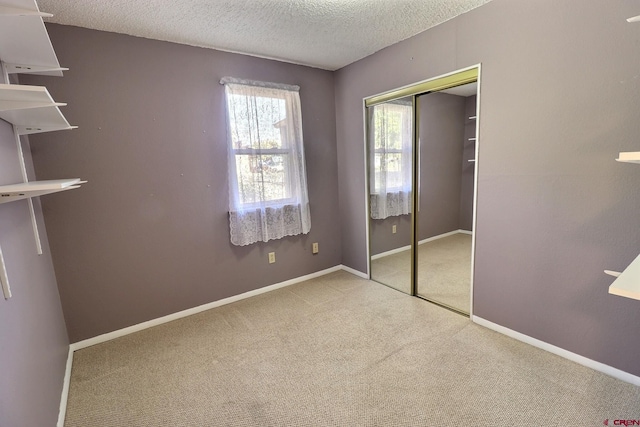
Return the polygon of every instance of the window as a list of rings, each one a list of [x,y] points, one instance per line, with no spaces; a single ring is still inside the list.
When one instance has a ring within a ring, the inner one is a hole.
[[[225,78],[220,82],[225,84],[227,115],[229,163],[231,242],[237,246],[310,232],[310,217],[306,181],[299,92],[299,87],[269,83],[245,81],[231,78]]]
[[[382,219],[392,216],[397,216],[410,213],[411,198],[412,106],[410,102],[394,101],[377,105],[370,109],[370,136],[372,140],[370,146],[370,198],[371,218],[376,219]]]

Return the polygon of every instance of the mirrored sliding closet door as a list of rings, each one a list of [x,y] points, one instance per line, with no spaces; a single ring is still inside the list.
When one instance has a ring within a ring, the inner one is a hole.
[[[369,198],[369,242],[371,279],[406,293],[417,296],[463,314],[470,314],[472,302],[472,278],[473,264],[477,153],[478,68],[471,68],[445,77],[424,82],[365,100],[367,115],[368,186]]]
[[[469,313],[470,301],[473,207],[475,160],[475,124],[476,82],[446,90],[421,95],[418,100],[419,136],[419,191],[418,228],[416,263],[417,295],[463,313]]]
[[[412,258],[411,254],[412,232],[413,125],[413,106],[412,97],[407,97],[376,105],[368,109],[368,128],[369,132],[368,145],[370,236],[371,264],[371,277],[375,280],[401,291],[410,294],[412,289]]]

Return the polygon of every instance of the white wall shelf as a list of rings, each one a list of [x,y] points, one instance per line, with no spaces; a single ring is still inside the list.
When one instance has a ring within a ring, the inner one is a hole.
[[[77,178],[71,179],[55,180],[33,181],[24,183],[9,185],[4,185],[0,186],[0,204],[53,193],[79,188],[81,184],[87,182]]]
[[[4,4],[0,4],[0,16],[32,16],[47,17],[51,17],[54,15],[47,13],[41,12],[37,10],[30,9],[19,6],[13,6]],[[23,2],[14,2],[17,3],[25,3]]]
[[[615,160],[619,162],[636,163],[640,164],[640,152],[619,152],[619,157]]]
[[[58,130],[73,129],[74,127],[70,125],[58,107],[67,105],[63,103],[56,103],[52,98],[45,87],[4,84],[0,84],[0,117],[15,126],[19,135],[24,135]]]
[[[640,254],[624,271],[620,272],[605,270],[605,273],[616,278],[609,288],[609,293],[615,295],[640,300]],[[635,163],[640,164],[640,152],[620,152],[616,161],[620,162]]]
[[[40,12],[35,0],[0,0],[0,58],[5,65],[8,73],[33,73],[37,74],[61,76],[64,69],[61,68],[45,27],[42,17],[51,17],[51,14]]]
[[[634,261],[623,271],[609,287],[609,293],[615,295],[640,300],[640,254]],[[616,272],[610,272],[607,274],[614,273]]]
[[[22,73],[62,76],[62,71],[67,69],[60,66],[42,18],[52,16],[51,14],[40,12],[35,0],[0,0],[0,85],[0,118],[12,124],[23,183],[0,186],[0,204],[20,200],[27,199],[37,253],[43,253],[35,210],[32,198],[44,195],[77,188],[83,183],[79,178],[29,182],[21,135],[76,128],[69,124],[59,108],[67,104],[55,102],[45,87],[9,84],[9,74]],[[11,298],[11,290],[4,260],[0,249],[0,283],[5,299]]]

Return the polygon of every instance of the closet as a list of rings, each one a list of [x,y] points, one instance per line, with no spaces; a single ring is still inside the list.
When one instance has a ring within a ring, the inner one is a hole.
[[[411,295],[417,296],[466,315],[471,313],[476,184],[478,160],[477,118],[479,65],[373,97],[365,100],[367,123],[369,238],[370,278],[374,280]]]

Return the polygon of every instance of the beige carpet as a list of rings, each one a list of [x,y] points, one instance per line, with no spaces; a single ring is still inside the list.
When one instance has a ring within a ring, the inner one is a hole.
[[[65,427],[158,426],[461,426],[602,426],[605,419],[640,419],[640,389],[475,325],[469,319],[374,282],[363,280],[344,272],[339,272],[202,313],[75,352]]]
[[[418,295],[468,313],[470,306],[471,248],[471,235],[460,233],[422,244],[418,246]],[[406,293],[411,293],[410,278],[410,261],[411,251],[407,250],[402,252],[375,259],[371,264],[373,279]]]

